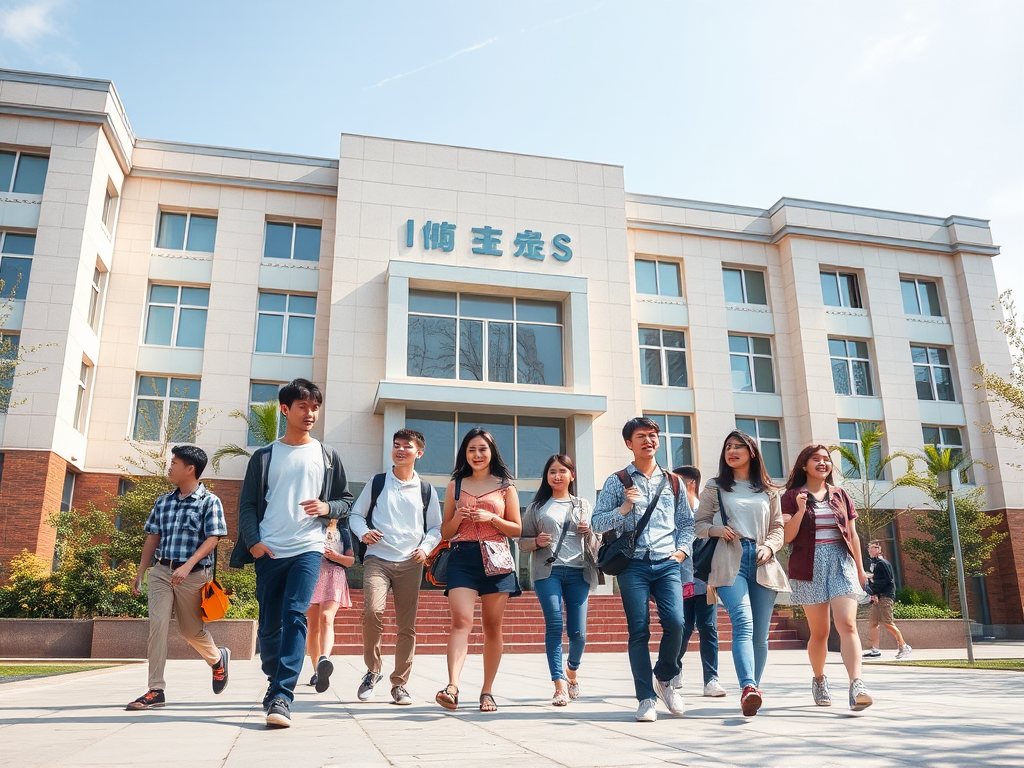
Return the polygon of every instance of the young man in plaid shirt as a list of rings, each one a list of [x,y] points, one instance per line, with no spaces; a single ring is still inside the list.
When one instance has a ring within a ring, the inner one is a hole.
[[[145,524],[146,537],[133,590],[136,595],[141,593],[143,576],[156,554],[157,562],[150,570],[148,582],[148,600],[150,627],[148,645],[149,691],[126,706],[128,710],[143,710],[165,706],[164,672],[167,655],[167,639],[172,610],[184,639],[196,649],[213,670],[212,688],[215,694],[222,693],[228,682],[229,650],[218,646],[204,625],[201,608],[203,587],[211,578],[212,556],[220,537],[228,535],[222,504],[218,497],[207,491],[199,479],[207,463],[206,453],[192,444],[173,447],[168,477],[178,488],[158,498]]]

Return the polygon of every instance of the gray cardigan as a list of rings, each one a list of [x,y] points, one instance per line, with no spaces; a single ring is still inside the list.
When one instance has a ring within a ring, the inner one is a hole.
[[[552,566],[545,561],[552,556],[558,538],[546,547],[537,548],[536,538],[539,533],[538,518],[539,506],[532,502],[523,513],[521,536],[517,539],[523,552],[531,552],[531,578],[533,582],[550,577]],[[591,532],[583,535],[584,569],[584,576],[592,591],[598,583],[604,583],[603,576],[597,568],[596,563],[599,537]],[[586,499],[575,497],[581,507],[582,519],[589,522],[592,516],[592,507]]]

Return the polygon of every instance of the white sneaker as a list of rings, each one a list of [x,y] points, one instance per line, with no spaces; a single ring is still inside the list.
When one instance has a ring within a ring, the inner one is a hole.
[[[898,659],[903,659],[909,656],[913,648],[908,644],[904,644],[897,652],[895,658]]]
[[[654,722],[657,720],[656,699],[645,699],[639,703],[636,713],[636,720],[639,722]]]
[[[682,677],[681,673],[671,679],[669,685],[674,688],[678,689],[682,688]]]
[[[704,687],[704,691],[703,695],[706,697],[724,697],[727,695],[727,691],[723,687],[716,678],[708,682]]]
[[[666,682],[655,679],[654,686],[656,693],[673,715],[683,715],[685,712],[685,704],[681,697],[675,688],[671,686],[671,681]]]

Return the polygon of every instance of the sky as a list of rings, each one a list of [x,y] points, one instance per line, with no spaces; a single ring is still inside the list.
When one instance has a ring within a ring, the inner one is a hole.
[[[784,196],[938,216],[961,215],[988,219],[1002,254],[994,259],[998,284],[1024,298],[1024,1],[1016,0],[858,0],[692,1],[612,0],[353,2],[116,2],[112,0],[0,0],[0,67],[113,80],[138,137],[336,157],[342,132],[622,164],[628,191],[767,208]]]

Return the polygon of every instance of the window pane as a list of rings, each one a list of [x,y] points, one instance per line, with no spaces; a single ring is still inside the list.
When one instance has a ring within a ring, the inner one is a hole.
[[[780,423],[775,420],[768,420],[758,419],[758,434],[760,438],[781,439]]]
[[[314,318],[292,315],[288,317],[286,353],[290,355],[312,356],[314,345],[314,332],[315,322]]]
[[[848,363],[846,359],[832,359],[831,364],[834,387],[834,390],[837,395],[848,395],[852,394]]]
[[[915,363],[926,364],[928,363],[927,348],[911,346],[912,361]]]
[[[667,385],[673,387],[688,387],[686,371],[686,363],[685,352],[669,350],[665,352],[667,372]]]
[[[168,415],[168,441],[177,443],[194,441],[196,436],[198,409],[198,403],[194,401],[170,401]]]
[[[662,385],[661,354],[660,349],[641,349],[641,383],[644,385]]]
[[[180,310],[176,347],[203,348],[204,344],[207,318],[207,310],[184,308]],[[151,309],[161,309],[159,306]]]
[[[843,305],[849,307],[860,308],[859,294],[856,275],[850,274],[841,274],[839,277],[839,283],[842,296]]]
[[[870,368],[869,363],[857,361],[852,363],[854,384],[854,390],[857,395],[866,396],[870,396],[873,394],[870,374]]]
[[[12,192],[28,194],[42,194],[44,190],[44,185],[48,164],[48,158],[22,154],[18,164],[18,168]]]
[[[667,432],[667,424],[665,415],[657,414],[644,413],[644,417],[648,418],[657,424],[659,428],[659,432],[663,435]]]
[[[759,305],[767,305],[767,300],[764,276],[763,272],[744,270],[744,274],[747,294],[747,303]]]
[[[159,232],[157,242],[157,247],[181,251],[184,247],[186,220],[185,214],[161,213]]]
[[[659,444],[655,454],[656,461],[659,466],[671,469],[665,465],[668,463],[666,457],[667,456],[666,449],[667,440],[663,439]]]
[[[269,222],[266,225],[264,253],[264,258],[272,258],[289,259],[291,254],[293,225]]]
[[[287,296],[284,294],[266,293],[260,292],[258,302],[258,309],[264,311],[285,312],[287,303]]]
[[[280,354],[282,350],[284,319],[283,315],[259,314],[257,325],[256,352]]]
[[[663,296],[677,297],[681,297],[681,283],[678,263],[658,262],[657,264],[659,281],[659,294]]]
[[[460,444],[466,433],[474,427],[481,427],[490,433],[494,438],[502,458],[514,474],[516,470],[514,465],[515,453],[515,438],[513,422],[513,417],[509,416],[470,414],[463,414],[458,415],[459,423],[458,440]]]
[[[186,250],[213,253],[215,242],[217,221],[216,217],[204,217],[194,215],[190,217]]]
[[[158,400],[138,399],[136,409],[136,415],[133,435],[135,440],[150,441],[159,440],[163,409],[163,402]]]
[[[944,401],[954,401],[955,399],[950,372],[948,368],[937,367],[932,369],[935,379],[937,399]]]
[[[483,381],[483,322],[474,320],[461,320],[459,325],[460,331],[459,360],[459,378],[466,380]]]
[[[455,413],[415,411],[406,412],[405,427],[423,433],[425,440],[425,454],[416,462],[416,470],[422,474],[449,475],[453,468],[453,459],[456,448],[455,441]]]
[[[692,453],[692,440],[688,437],[677,437],[673,436],[671,440],[671,446],[673,454],[672,468],[693,464]]]
[[[562,328],[557,326],[528,325],[520,323],[517,327],[517,381],[522,384],[542,384],[552,386],[560,386],[564,385],[563,372]]]
[[[723,278],[725,294],[725,300],[730,303],[743,303],[744,299],[743,297],[742,276],[740,270],[727,269],[723,269]]]
[[[12,177],[15,163],[16,153],[10,152],[0,151],[0,192],[6,192],[11,189]]]
[[[852,348],[854,356],[865,360],[869,359],[869,352],[867,342],[861,341],[852,341],[848,343]]]
[[[173,327],[174,311],[173,307],[156,306],[150,305],[145,340],[146,344],[166,346],[170,346]]]
[[[757,435],[757,425],[756,420],[745,418],[736,418],[736,428],[740,431],[748,435],[755,436]]]
[[[729,335],[729,348],[731,352],[746,353],[749,351],[749,345],[748,338],[743,336],[737,336]]]
[[[518,452],[516,474],[518,478],[540,478],[546,461],[553,453],[565,453],[565,424],[562,420],[521,417],[518,420],[517,436]],[[504,456],[506,462],[510,461],[510,456]]]
[[[316,315],[316,297],[294,295],[288,295],[288,311],[292,313],[310,315]]]
[[[305,261],[318,261],[320,256],[321,242],[322,231],[320,227],[315,227],[298,225],[295,232],[294,259]]]
[[[0,278],[3,282],[2,295],[4,299],[10,298],[25,299],[29,285],[32,263],[32,259],[9,256],[4,256],[0,262]]]
[[[657,295],[657,285],[656,266],[655,262],[643,260],[636,260],[634,266],[637,289],[637,293],[642,294]]]
[[[516,300],[516,320],[543,323],[562,323],[562,303],[521,299]]]
[[[152,285],[150,289],[150,302],[166,304],[176,304],[178,300],[179,290],[178,286]]]
[[[755,388],[757,392],[768,393],[775,393],[775,388],[773,374],[773,367],[771,358],[755,357],[753,359],[754,370]]]
[[[837,274],[833,273],[828,273],[822,272],[820,275],[820,281],[822,289],[823,301],[826,306],[832,306],[837,307],[842,306],[838,286]]]
[[[139,385],[138,394],[143,397],[164,397],[167,392],[167,378],[163,377],[141,376],[139,380]]]
[[[858,440],[858,435],[856,423],[852,422],[839,422],[839,435],[841,441],[854,441]]]
[[[918,400],[933,400],[934,398],[932,391],[930,373],[930,368],[923,366],[914,366],[915,379],[917,391]]]
[[[761,451],[764,462],[765,468],[771,478],[781,478],[785,477],[783,466],[781,448],[781,443],[768,441],[761,443]]]
[[[918,302],[916,284],[912,281],[901,281],[901,288],[905,313],[911,315],[917,315],[921,314],[920,308]]]
[[[836,357],[844,357],[846,353],[846,346],[845,341],[838,339],[828,339],[829,355]]]
[[[409,324],[407,354],[407,375],[449,379],[456,379],[456,320],[452,318],[409,316]]]
[[[690,417],[687,415],[668,415],[668,431],[674,434],[691,434]]]
[[[936,316],[942,316],[937,289],[937,284],[933,282],[919,282],[918,284],[921,302],[921,314]]]
[[[513,302],[511,298],[462,294],[459,298],[460,304],[460,313],[461,317],[484,318],[503,320],[513,320]]]
[[[182,287],[181,292],[181,304],[190,306],[205,307],[209,307],[209,289],[203,288]]]
[[[660,346],[660,331],[656,329],[643,328],[639,328],[638,334],[639,336],[639,342],[641,345],[654,346]]]
[[[35,235],[27,235],[8,232],[4,239],[3,253],[7,254],[24,255],[30,256],[34,254]]]
[[[763,337],[750,337],[753,353],[761,355],[771,355],[771,343],[770,339]]]
[[[494,382],[510,383],[514,381],[513,324],[509,323],[500,323],[490,322],[488,326],[488,380]]]
[[[250,403],[263,403],[277,400],[280,387],[278,384],[257,383],[252,383],[250,391]]]
[[[677,348],[681,349],[685,347],[685,336],[684,332],[678,331],[669,331],[667,330],[662,333],[664,346],[672,348]]]
[[[753,390],[751,375],[749,365],[749,358],[738,355],[731,355],[731,366],[733,389],[735,391],[748,392]]]
[[[170,391],[169,393],[171,398],[182,398],[199,399],[200,393],[201,381],[196,379],[170,378]]]
[[[415,290],[409,290],[409,308],[410,312],[447,315],[455,316],[456,312],[456,293]]]
[[[949,366],[949,361],[947,349],[942,348],[928,348],[929,361],[934,365],[938,365]]]
[[[938,427],[923,426],[922,430],[923,434],[923,442],[927,445],[938,445],[940,441],[940,433]]]

